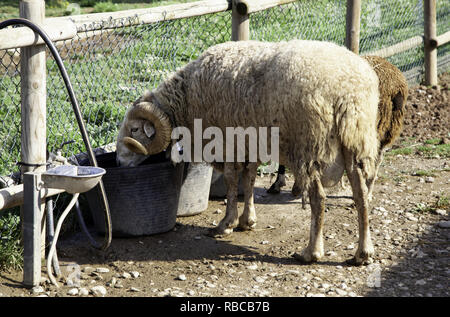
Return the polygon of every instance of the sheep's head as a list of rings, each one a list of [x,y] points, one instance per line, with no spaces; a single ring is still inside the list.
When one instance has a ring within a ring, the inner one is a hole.
[[[172,127],[168,117],[158,106],[156,101],[148,91],[142,97],[137,100],[127,112],[121,127],[119,131],[116,148],[118,165],[123,166],[137,166],[150,155],[159,153],[166,149],[170,144]]]
[[[395,139],[399,136],[403,126],[403,121],[408,93],[408,84],[402,72],[395,66],[383,58],[376,56],[366,56],[364,57],[374,70],[379,78],[379,90],[380,98],[378,108],[378,119],[377,130],[381,149],[393,143]]]

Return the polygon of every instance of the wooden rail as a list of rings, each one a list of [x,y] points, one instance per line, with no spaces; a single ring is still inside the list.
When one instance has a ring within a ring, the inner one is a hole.
[[[123,26],[138,24],[150,24],[168,20],[172,20],[192,17],[226,11],[232,9],[228,0],[206,0],[187,3],[150,8],[127,10],[113,12],[78,15],[67,17],[48,18],[47,20],[53,21],[68,20],[72,21],[78,27],[84,27],[88,30],[94,30],[98,28],[109,28],[107,24],[95,25],[96,23],[100,23],[111,20],[123,19]]]
[[[26,27],[22,27],[18,28],[8,28],[0,30],[0,50],[19,48],[34,45],[39,45],[44,43],[42,39],[38,36],[30,29]],[[77,32],[76,26],[72,21],[62,20],[47,20],[42,25],[43,29],[53,42],[70,39],[76,36]]]
[[[401,53],[410,49],[415,48],[423,44],[424,44],[424,36],[416,36],[387,47],[383,48],[373,51],[362,53],[363,56],[370,55],[374,55],[379,56],[385,58]],[[447,44],[450,40],[450,31],[447,32],[436,37],[432,42],[435,47],[438,47]]]
[[[0,210],[16,207],[22,205],[24,201],[24,192],[23,194],[24,189],[23,184],[19,184],[21,185],[16,185],[6,188],[0,190]],[[43,200],[48,197],[49,197],[65,192],[64,190],[58,189],[43,188],[41,191],[41,196]]]
[[[138,24],[148,24],[171,20],[186,18],[227,11],[232,9],[233,2],[239,2],[238,9],[239,14],[244,16],[256,12],[277,6],[294,2],[298,0],[206,0],[193,2],[150,8],[128,10],[113,12],[78,15],[67,17],[48,18],[49,21],[72,21],[79,28],[83,27],[89,30],[94,30],[98,28],[113,28],[114,24],[110,26],[102,24],[95,24],[111,20],[122,19],[123,26]]]

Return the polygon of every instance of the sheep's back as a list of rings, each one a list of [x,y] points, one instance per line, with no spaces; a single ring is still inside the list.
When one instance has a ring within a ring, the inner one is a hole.
[[[279,127],[280,135],[280,154],[286,154],[287,164],[303,165],[308,162],[316,161],[328,163],[333,160],[341,143],[356,152],[361,157],[376,155],[376,137],[375,128],[378,79],[370,66],[364,60],[342,47],[329,43],[314,41],[297,41],[270,43],[248,41],[246,42],[228,42],[211,47],[197,60],[189,64],[182,70],[184,78],[187,110],[183,118],[178,118],[188,127],[193,129],[193,118],[202,118],[203,129],[209,126],[217,126],[225,131],[225,127]]]

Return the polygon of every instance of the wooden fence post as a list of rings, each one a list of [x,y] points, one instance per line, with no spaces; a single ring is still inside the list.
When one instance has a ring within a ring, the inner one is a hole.
[[[21,168],[22,175],[27,172],[40,172],[45,171],[46,155],[46,58],[45,45],[39,45],[21,48],[21,58],[20,62],[21,80],[21,161],[23,164]],[[25,18],[41,26],[45,18],[45,4],[44,0],[21,0],[19,4],[20,17]],[[44,206],[40,205],[37,211],[41,211],[40,217],[41,221],[41,256],[45,259],[45,235]],[[22,206],[21,212],[22,220],[25,213]]]
[[[234,41],[249,40],[249,21],[248,6],[245,0],[232,0],[232,34],[231,38],[233,42]]]
[[[346,23],[346,33],[345,46],[354,53],[359,54],[359,47],[360,25],[361,4],[361,0],[347,0]]]
[[[429,85],[433,86],[438,84],[437,75],[437,49],[438,43],[436,35],[436,0],[425,0],[424,3],[424,53],[425,75],[425,85]]]

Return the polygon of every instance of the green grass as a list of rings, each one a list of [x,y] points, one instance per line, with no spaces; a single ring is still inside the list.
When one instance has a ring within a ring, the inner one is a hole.
[[[414,176],[419,176],[423,177],[428,176],[433,177],[437,176],[435,174],[435,170],[430,171],[428,170],[416,170],[418,171],[414,172]]]
[[[410,211],[414,212],[421,213],[426,213],[435,212],[437,208],[438,209],[446,209],[450,208],[450,196],[446,195],[442,195],[438,197],[437,196],[437,201],[434,203],[429,204],[423,203],[417,203],[413,209]]]
[[[443,196],[439,196],[435,206],[436,208],[441,209],[450,208],[450,197],[449,195],[445,195]]]
[[[14,269],[21,269],[23,264],[23,259],[22,255],[23,249],[20,242],[21,229],[20,222],[20,218],[17,211],[15,212],[7,212],[0,217],[0,271],[11,268]]]
[[[450,158],[450,144],[441,144],[441,139],[439,138],[431,139],[427,140],[421,144],[414,142],[414,137],[404,141],[400,144],[398,148],[392,149],[386,152],[386,158],[390,159],[391,158],[397,155],[418,155],[422,156],[426,158]]]
[[[391,150],[386,153],[386,156],[390,156],[403,155],[411,155],[413,153],[413,149],[409,147],[405,147],[403,148],[399,148]]]

